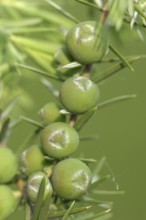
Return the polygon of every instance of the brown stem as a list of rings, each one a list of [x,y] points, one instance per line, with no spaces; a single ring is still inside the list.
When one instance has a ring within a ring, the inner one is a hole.
[[[73,128],[77,120],[77,114],[72,114],[70,118],[69,123]]]
[[[92,68],[92,64],[87,64],[87,66],[86,64],[83,72],[82,75],[83,76],[87,78],[89,78],[90,73]]]
[[[100,23],[103,24],[104,24],[106,20],[109,13],[108,6],[108,1],[106,0],[104,2],[103,10],[102,13],[100,17]]]

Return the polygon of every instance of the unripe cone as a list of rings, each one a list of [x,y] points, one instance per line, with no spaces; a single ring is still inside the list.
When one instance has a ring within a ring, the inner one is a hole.
[[[52,185],[54,189],[57,194],[58,195],[66,199],[72,199],[70,200],[76,199],[85,194],[90,184],[92,175],[90,170],[86,164],[77,159],[71,158],[63,160],[56,165],[53,170],[52,177],[51,182],[52,180]]]
[[[59,113],[61,112],[59,112],[60,110],[57,105],[57,104],[53,102],[50,102],[48,103],[42,108],[40,112],[40,116],[45,126],[46,125],[47,125],[51,123],[56,121],[60,121],[64,120],[65,116]]]
[[[11,188],[5,185],[0,185],[0,220],[3,220],[7,218],[15,209],[17,205],[19,200],[18,197],[17,198]]]
[[[97,105],[97,101],[98,102],[100,97],[100,93],[99,89],[96,84],[89,79],[85,77],[81,76],[77,76],[79,77],[72,77],[66,80],[62,85],[60,91],[60,99],[65,108],[69,111],[73,113],[77,113],[78,114],[83,113],[89,110]]]
[[[37,145],[34,145],[28,148],[21,154],[20,163],[21,168],[20,168],[22,172],[28,176],[29,175],[34,172],[39,171],[43,171],[44,166],[46,161],[45,161],[43,153],[41,148]]]
[[[36,172],[34,173],[28,178],[27,185],[26,189],[28,198],[29,198],[32,203],[35,203],[37,199],[37,197],[41,183],[43,178],[45,178],[45,184],[44,199],[45,199],[47,195],[50,195],[51,198],[53,190],[51,184],[47,176],[47,175],[42,172]]]
[[[41,144],[44,151],[48,156],[53,158],[60,159],[65,157],[71,154],[77,149],[79,142],[79,136],[75,129],[69,125],[65,123],[61,122],[57,122],[53,123],[44,128],[41,134]]]
[[[10,149],[6,147],[1,147],[0,150],[0,183],[6,183],[12,180],[12,178],[16,175],[18,170],[18,166],[17,159],[15,155],[11,150],[12,149]]]
[[[107,35],[106,27],[102,24],[94,21],[86,21],[78,24],[71,29],[68,33],[66,37],[66,45],[69,52],[75,60],[83,64],[88,64],[96,62],[102,59],[105,54],[107,53],[109,41]]]

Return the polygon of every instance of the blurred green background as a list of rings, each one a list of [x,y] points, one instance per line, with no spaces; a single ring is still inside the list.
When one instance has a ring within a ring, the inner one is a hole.
[[[110,172],[114,175],[115,180],[110,189],[114,189],[119,185],[119,189],[125,191],[125,195],[109,196],[103,197],[104,200],[114,201],[114,215],[111,220],[142,220],[146,219],[145,207],[146,189],[145,191],[146,181],[146,171],[145,173],[146,162],[145,158],[146,152],[146,76],[146,60],[142,59],[133,65],[135,71],[133,72],[126,68],[110,78],[100,85],[102,101],[119,95],[130,94],[137,94],[137,98],[129,101],[125,102],[100,110],[90,121],[82,131],[81,135],[89,134],[94,134],[98,136],[98,139],[94,141],[82,142],[79,151],[75,154],[99,159],[104,155],[107,159],[107,165],[104,171],[108,174]],[[26,76],[22,76],[22,86],[33,99],[33,108],[26,108],[25,115],[33,118],[34,119],[38,119],[38,111],[44,104],[50,100],[50,96],[48,91],[33,74],[33,79],[29,83]],[[133,37],[130,31],[127,33],[122,31],[122,38],[120,33],[119,35],[121,39],[115,42],[117,47],[123,55],[142,54],[146,54],[146,41],[141,41],[139,38]],[[11,147],[18,148],[21,143],[20,140],[24,141],[25,137],[31,132],[32,127],[24,122],[14,129],[9,142]],[[76,4],[72,1],[61,1],[62,5],[65,2],[64,7],[79,19],[84,21],[87,17],[87,8],[82,6],[77,8]],[[14,219],[20,219],[19,212],[14,217]],[[146,38],[146,33],[144,29],[143,34],[145,40]],[[106,189],[107,185],[102,187],[102,189]],[[13,215],[8,218],[13,220]],[[112,39],[115,40],[114,36]]]

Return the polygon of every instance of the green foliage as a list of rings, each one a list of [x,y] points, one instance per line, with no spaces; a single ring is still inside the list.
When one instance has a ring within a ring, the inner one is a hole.
[[[119,50],[109,40],[109,45],[106,57],[94,61],[94,69],[92,69],[93,63],[87,64],[77,59],[67,50],[66,45],[65,37],[67,33],[74,25],[78,25],[81,21],[64,8],[68,1],[36,0],[27,0],[23,1],[13,0],[1,0],[0,3],[0,120],[0,147],[7,146],[14,128],[19,125],[24,121],[29,125],[32,125],[32,132],[22,141],[16,153],[18,157],[25,150],[32,144],[40,144],[37,138],[44,128],[46,124],[41,119],[37,119],[37,112],[34,113],[34,118],[27,116],[27,110],[34,107],[34,105],[37,100],[33,101],[30,94],[25,88],[25,84],[30,83],[35,79],[46,87],[50,94],[51,100],[54,105],[58,106],[58,114],[63,122],[71,129],[76,130],[75,133],[80,131],[87,123],[94,114],[106,107],[125,101],[136,98],[136,94],[118,96],[95,104],[85,111],[79,112],[75,112],[62,105],[60,98],[60,89],[61,85],[73,76],[82,76],[87,78],[98,84],[117,73],[124,68],[128,68],[133,71],[132,63],[146,56],[140,55],[123,56]],[[103,201],[97,198],[100,194],[104,196],[124,194],[124,191],[115,190],[116,181],[112,172],[106,169],[106,173],[102,175],[102,169],[107,168],[105,156],[99,160],[84,158],[77,159],[92,172],[92,177],[91,186],[84,191],[85,195],[74,201],[61,198],[60,193],[54,192],[50,199],[50,194],[45,192],[45,178],[43,178],[37,190],[37,198],[34,205],[28,198],[26,190],[27,175],[20,170],[14,173],[13,177],[8,180],[11,188],[15,187],[21,199],[19,206],[25,208],[25,220],[44,220],[48,219],[61,220],[71,220],[75,219],[80,220],[105,220],[111,218],[113,205],[112,201]],[[85,0],[73,0],[74,5],[87,8],[86,21],[93,21],[95,25],[95,31],[97,31],[98,23],[102,26],[106,27],[117,34],[128,24],[128,28],[134,28],[141,37],[141,28],[145,28],[146,22],[146,6],[145,1],[121,0],[117,1],[111,0],[104,1],[100,0],[89,1]],[[44,168],[45,175],[52,181],[52,169],[57,166],[58,162],[71,153],[61,156],[55,157],[49,154],[45,155],[45,149],[40,158],[47,162],[48,166]],[[98,187],[106,182],[114,184],[114,189],[104,190]],[[80,141],[95,140],[95,136],[91,135],[85,137],[79,136]],[[101,44],[102,40],[96,34],[94,42]],[[75,106],[79,106],[82,101],[82,97],[78,102],[74,101]],[[90,54],[87,47],[87,51],[82,52],[92,56],[92,51],[90,47]],[[68,88],[67,95],[72,103],[70,92],[70,88]],[[54,142],[58,144],[60,137],[57,137]],[[64,146],[68,140],[62,140]],[[71,135],[74,140],[79,142],[79,140]],[[108,69],[103,65],[108,63]],[[8,211],[5,216],[12,213]],[[98,68],[101,64],[102,70]],[[63,188],[62,191],[67,189]]]
[[[8,183],[8,182],[12,181],[13,177],[14,178],[18,171],[18,162],[16,157],[14,153],[9,149],[5,147],[1,147],[0,150],[0,159],[1,157],[0,164],[0,184],[4,183]],[[7,171],[6,169],[7,167]]]
[[[0,220],[2,220],[9,216],[15,209],[19,201],[19,196],[16,196],[14,191],[8,186],[4,185],[1,184],[0,187],[0,211],[1,215],[0,216]]]

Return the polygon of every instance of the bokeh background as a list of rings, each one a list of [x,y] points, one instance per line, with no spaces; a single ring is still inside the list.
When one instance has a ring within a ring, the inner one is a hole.
[[[134,63],[133,66],[135,71],[131,72],[128,68],[122,70],[117,74],[113,76],[99,85],[101,92],[101,101],[120,95],[129,94],[137,94],[137,98],[99,110],[86,126],[81,132],[81,135],[97,135],[97,139],[93,141],[82,142],[79,150],[76,155],[83,155],[86,157],[91,157],[98,160],[104,155],[108,161],[104,173],[112,173],[114,180],[109,188],[114,189],[118,188],[125,191],[125,195],[105,196],[104,195],[103,200],[114,201],[114,215],[111,220],[142,220],[146,219],[145,205],[146,197],[146,147],[146,60],[142,59]],[[27,76],[28,72],[24,71],[26,75],[22,76],[22,86],[27,92],[33,100],[33,106],[30,108],[26,108],[25,115],[38,120],[38,111],[43,105],[51,99],[50,95],[46,88],[42,85],[36,76],[32,76],[33,80],[28,81]],[[142,30],[144,41],[140,40],[133,31],[127,31],[124,29],[116,35],[111,34],[111,39],[123,55],[127,55],[146,54],[146,28]],[[15,149],[22,143],[33,127],[24,122],[13,130],[9,143],[11,147]],[[71,1],[59,1],[63,6],[80,20],[87,20],[87,7],[82,6],[70,0]],[[9,219],[21,219],[20,215],[22,211],[18,210],[17,214],[10,216]],[[108,184],[101,188],[105,190]],[[96,12],[93,16],[96,17]]]

